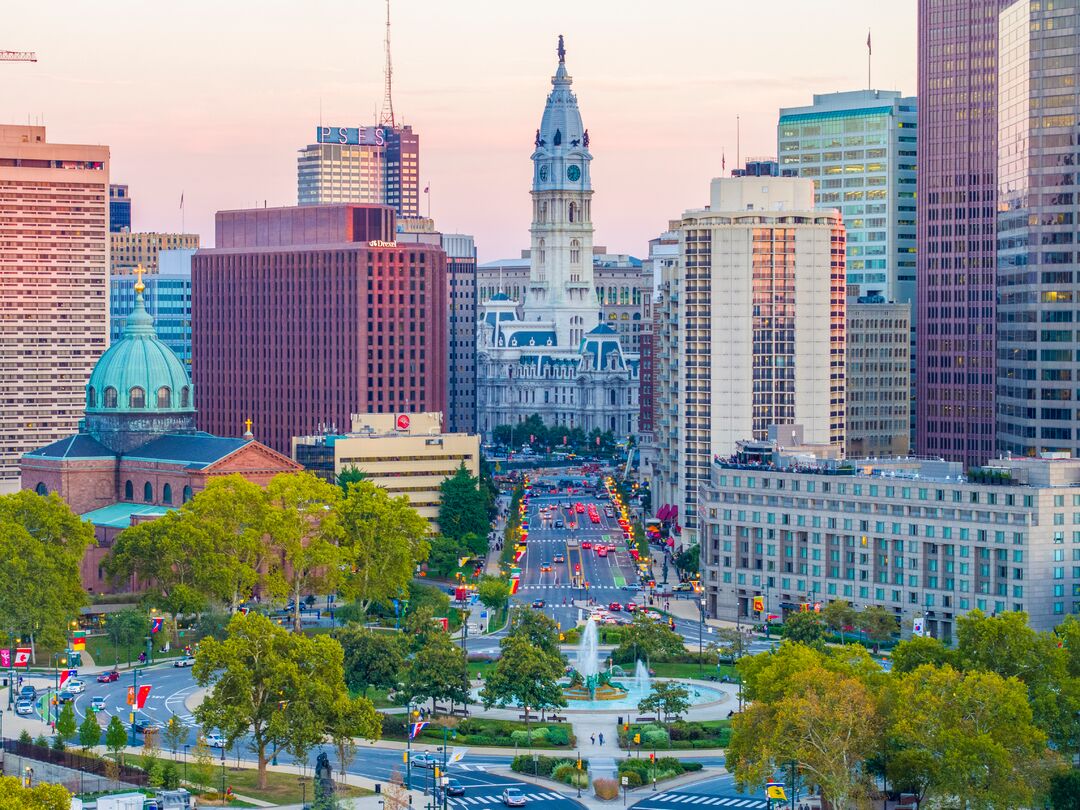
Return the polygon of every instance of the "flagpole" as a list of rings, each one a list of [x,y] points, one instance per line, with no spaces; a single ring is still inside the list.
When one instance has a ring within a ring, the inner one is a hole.
[[[872,56],[871,39],[871,33],[868,29],[867,45],[868,53],[868,90],[872,90],[871,69],[871,60]]]

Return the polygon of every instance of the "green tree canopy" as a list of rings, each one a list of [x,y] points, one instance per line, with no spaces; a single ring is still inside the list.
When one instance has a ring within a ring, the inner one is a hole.
[[[786,616],[783,623],[783,637],[792,641],[809,645],[824,645],[825,625],[820,615],[812,611],[799,611]]]
[[[105,747],[118,763],[127,743],[128,736],[126,728],[118,716],[113,715],[110,720],[106,728],[105,737]]]
[[[874,644],[876,649],[882,643],[891,639],[899,630],[897,618],[894,612],[880,605],[872,605],[859,612],[857,616],[857,623],[859,627]]]
[[[338,694],[335,699],[327,716],[326,735],[334,746],[338,756],[339,767],[344,780],[348,766],[356,754],[355,738],[377,740],[381,735],[381,721],[371,701],[364,697],[351,697],[346,694]]]
[[[559,624],[544,613],[524,607],[519,607],[512,612],[507,635],[500,644],[505,646],[511,638],[523,638],[531,645],[552,656],[560,657],[559,642]]]
[[[349,485],[358,482],[368,480],[368,475],[357,467],[350,465],[343,468],[336,478],[336,483],[342,490],[344,494],[348,494]]]
[[[486,575],[480,578],[477,587],[477,595],[481,603],[493,611],[502,610],[509,603],[510,591],[509,585],[503,577],[498,577]]]
[[[96,714],[92,708],[88,709],[83,721],[79,726],[78,731],[79,744],[85,751],[96,746],[100,743],[102,732]]]
[[[405,664],[403,639],[400,634],[373,630],[357,625],[352,625],[336,631],[335,636],[343,648],[344,677],[349,688],[361,692],[365,697],[370,688],[391,689],[397,686]]]
[[[563,674],[564,665],[561,656],[531,643],[527,634],[522,633],[508,636],[502,642],[502,653],[496,664],[489,672],[480,696],[485,707],[515,705],[524,707],[527,723],[532,709],[543,710],[567,705],[559,681]]]
[[[616,660],[622,661],[645,660],[649,661],[675,657],[684,654],[686,650],[682,637],[675,633],[665,622],[654,620],[639,611],[631,624],[623,628],[622,640],[614,655]]]
[[[0,776],[0,807],[4,810],[69,810],[71,803],[71,793],[62,785],[45,782],[38,782],[29,788],[24,786],[20,778],[15,776]]]
[[[56,722],[56,732],[58,737],[65,743],[75,738],[78,728],[74,710],[74,704],[70,701],[63,704],[59,711],[59,715]]]
[[[834,632],[839,634],[843,643],[845,631],[856,624],[857,611],[845,600],[833,600],[824,606],[820,615],[825,625]]]
[[[326,635],[308,636],[289,632],[258,613],[236,614],[230,622],[226,641],[204,640],[199,646],[193,671],[196,682],[209,690],[203,702],[194,713],[203,728],[219,728],[230,742],[251,735],[249,744],[257,759],[259,787],[266,787],[266,764],[279,751],[310,747],[322,741],[335,697],[345,691],[341,644]]]
[[[464,652],[453,644],[447,633],[440,629],[426,636],[423,646],[414,653],[407,671],[406,689],[412,700],[421,701],[430,699],[433,703],[438,700],[465,703],[469,700],[468,683],[468,668]]]
[[[460,542],[468,533],[484,538],[490,530],[487,496],[485,492],[480,489],[478,477],[472,475],[462,462],[454,473],[443,481],[440,486],[441,495],[438,520],[440,532],[445,536]]]

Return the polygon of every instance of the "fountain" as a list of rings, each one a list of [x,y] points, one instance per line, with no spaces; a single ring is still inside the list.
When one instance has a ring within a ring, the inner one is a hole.
[[[645,696],[649,695],[651,691],[651,681],[647,666],[640,659],[636,661],[635,678],[635,687],[636,693]]]
[[[593,619],[589,619],[584,628],[578,649],[575,668],[571,673],[570,682],[562,691],[567,700],[584,701],[596,701],[619,700],[627,697],[630,691],[621,684],[611,679],[612,672],[600,672],[597,625]]]

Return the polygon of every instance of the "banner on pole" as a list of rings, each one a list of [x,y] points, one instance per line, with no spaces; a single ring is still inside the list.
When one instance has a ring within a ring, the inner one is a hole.
[[[15,667],[28,667],[31,659],[31,648],[16,648],[14,656],[13,665]]]
[[[136,704],[137,708],[141,710],[145,707],[145,704],[151,689],[150,685],[139,686]]]

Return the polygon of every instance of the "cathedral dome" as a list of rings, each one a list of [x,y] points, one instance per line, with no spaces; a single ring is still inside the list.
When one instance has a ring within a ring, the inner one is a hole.
[[[153,327],[152,318],[146,310],[143,295],[144,286],[140,277],[135,286],[136,294],[135,307],[128,319],[122,338],[107,349],[97,362],[91,375],[86,390],[86,412],[88,416],[125,413],[134,414],[185,414],[194,412],[192,386],[183,363],[171,349],[159,339]]]

